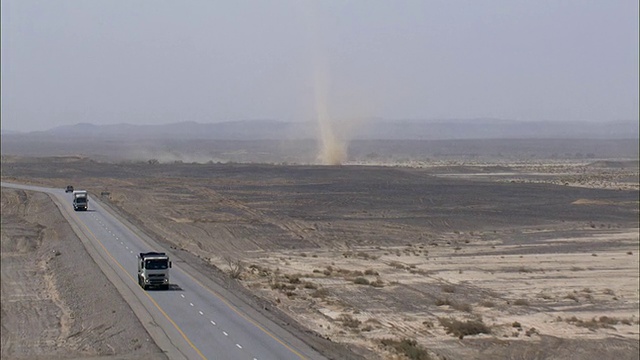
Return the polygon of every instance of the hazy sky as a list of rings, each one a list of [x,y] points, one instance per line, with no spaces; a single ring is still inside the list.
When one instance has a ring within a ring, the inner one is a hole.
[[[518,120],[574,120],[595,121],[638,120],[639,112],[638,0],[467,1],[392,0],[333,1],[287,0],[251,1],[54,1],[2,0],[1,17],[1,103],[2,129],[28,131],[81,122],[149,124],[184,121],[211,122],[250,119],[273,119],[287,121],[310,121],[322,110],[331,118],[372,117],[409,120],[489,117]]]

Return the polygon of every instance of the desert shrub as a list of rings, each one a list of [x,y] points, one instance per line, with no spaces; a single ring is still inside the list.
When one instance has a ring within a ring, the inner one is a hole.
[[[338,320],[342,322],[342,323],[345,327],[354,328],[358,328],[361,323],[361,321],[355,318],[354,318],[349,314],[341,314],[338,318]]]
[[[378,272],[371,269],[367,269],[366,271],[365,269],[364,275],[373,275],[378,276],[379,274]]]
[[[457,302],[453,302],[451,305],[451,307],[459,311],[468,312],[468,313],[472,312],[472,307],[469,303]]]
[[[542,293],[538,295],[538,297],[544,299],[544,300],[548,300],[552,299],[552,296],[548,294],[544,293]]]
[[[235,260],[228,257],[224,259],[226,260],[229,267],[228,272],[231,278],[235,279],[239,279],[244,271],[244,264],[239,260]]]
[[[277,282],[276,282],[271,285],[271,287],[272,289],[277,290],[287,291],[291,291],[296,289],[296,286],[292,284],[288,284]]]
[[[319,288],[312,293],[310,295],[315,298],[325,298],[330,295],[328,290],[323,288]]]
[[[353,271],[352,274],[354,276],[361,277],[359,276],[364,276],[364,273],[362,271],[356,270],[357,271]]]
[[[490,308],[495,307],[495,303],[494,302],[489,300],[484,300],[486,301],[482,301],[480,305],[484,307]]]
[[[474,335],[483,333],[490,334],[490,329],[483,323],[481,319],[473,320],[460,321],[452,318],[439,318],[440,323],[445,329],[447,334],[451,334],[460,338],[461,339],[465,336],[470,335]]]
[[[391,261],[388,265],[394,268],[403,270],[406,269],[405,265],[399,262],[393,261]]]
[[[376,279],[376,280],[370,283],[371,286],[379,288],[384,286],[384,282],[379,278]]]
[[[354,279],[354,283],[360,285],[368,285],[371,283],[366,278],[360,277],[358,277]]]
[[[454,293],[455,291],[455,287],[452,285],[447,284],[442,286],[442,291],[446,293]]]
[[[513,304],[519,306],[528,306],[529,304],[528,300],[524,299],[516,299]]]
[[[411,339],[396,340],[392,339],[382,339],[381,343],[385,346],[393,348],[397,352],[403,354],[408,358],[412,360],[430,360],[431,358],[426,350],[419,346],[415,340]]]
[[[579,327],[583,327],[592,330],[600,328],[605,328],[614,329],[613,325],[619,324],[620,320],[612,317],[602,316],[599,318],[594,317],[590,320],[583,320],[576,318],[575,316],[565,319],[566,322],[574,325]]]
[[[309,282],[304,282],[304,288],[309,289],[317,289],[317,285],[313,283]]]
[[[605,316],[601,316],[598,320],[601,324],[612,325],[616,325],[619,321],[618,319],[610,317]]]
[[[512,327],[516,328],[520,328],[523,326],[518,322],[516,321],[512,323]]]
[[[575,302],[579,302],[579,301],[576,295],[572,293],[567,294],[564,298],[567,299],[574,300]]]

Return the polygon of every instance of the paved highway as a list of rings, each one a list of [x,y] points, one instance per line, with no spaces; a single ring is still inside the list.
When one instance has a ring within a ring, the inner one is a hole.
[[[256,312],[248,311],[244,306],[242,311],[234,299],[228,300],[205,279],[200,279],[187,264],[174,261],[170,273],[171,285],[169,291],[157,290],[145,291],[138,286],[136,255],[141,252],[156,251],[165,251],[152,240],[138,236],[139,232],[125,225],[103,207],[92,197],[89,202],[89,212],[74,212],[72,205],[72,195],[61,189],[46,188],[6,183],[0,183],[4,186],[49,193],[85,245],[90,254],[127,301],[157,344],[173,359],[324,359],[324,357],[290,334]]]

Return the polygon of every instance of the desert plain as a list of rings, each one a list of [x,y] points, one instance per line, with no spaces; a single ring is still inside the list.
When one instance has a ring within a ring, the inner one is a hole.
[[[171,255],[200,269],[203,276],[214,278],[258,309],[280,320],[331,358],[418,359],[637,359],[639,350],[639,198],[637,147],[628,156],[606,157],[510,157],[433,155],[427,158],[409,154],[400,160],[365,151],[363,156],[335,166],[287,162],[257,163],[219,160],[203,162],[109,159],[85,154],[49,156],[2,152],[2,181],[63,188],[70,184],[88,190],[92,197],[171,250]],[[154,358],[162,355],[123,300],[85,256],[80,242],[48,196],[39,193],[2,188],[2,358]],[[80,269],[88,269],[82,284],[71,280]]]

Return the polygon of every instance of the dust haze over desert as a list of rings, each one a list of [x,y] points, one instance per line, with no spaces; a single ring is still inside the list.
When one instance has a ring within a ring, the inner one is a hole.
[[[199,3],[133,2],[44,2],[2,0],[1,182],[88,190],[91,199],[167,249],[175,264],[189,263],[200,277],[224,286],[249,308],[271,318],[308,345],[332,359],[637,359],[640,339],[639,240],[638,1],[493,2],[294,1]],[[79,236],[65,219],[55,196],[2,186],[2,358],[154,358],[166,356],[124,298],[93,262]]]

